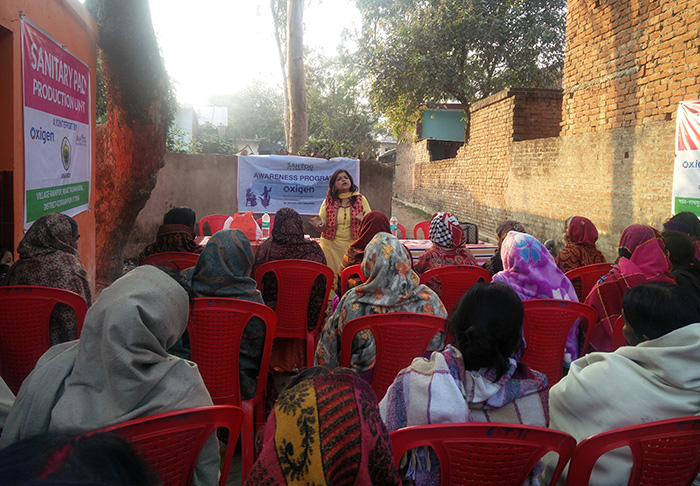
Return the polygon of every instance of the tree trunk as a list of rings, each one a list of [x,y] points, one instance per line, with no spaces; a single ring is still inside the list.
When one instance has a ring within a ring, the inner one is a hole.
[[[100,57],[106,88],[108,104],[108,117],[105,124],[98,126],[96,136],[96,197],[95,213],[97,230],[96,235],[97,284],[101,289],[123,274],[124,247],[137,216],[149,198],[165,153],[165,141],[170,120],[168,103],[169,81],[160,54],[152,24],[148,0],[91,0],[86,4],[98,23],[100,38]]]
[[[292,154],[297,153],[300,147],[308,141],[308,119],[303,57],[303,0],[288,0],[287,7],[287,61],[288,87],[290,107],[290,133],[289,150]]]
[[[275,32],[275,37],[278,53],[279,60],[283,81],[284,102],[283,117],[283,121],[285,136],[285,147],[288,151],[290,144],[289,101],[289,95],[287,77],[287,60],[286,56],[287,46],[287,38],[286,40],[287,27],[286,0],[271,0],[270,4],[272,13]]]

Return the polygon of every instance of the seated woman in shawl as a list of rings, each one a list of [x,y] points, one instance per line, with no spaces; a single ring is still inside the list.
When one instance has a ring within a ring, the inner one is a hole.
[[[700,263],[695,256],[695,246],[692,239],[689,235],[675,231],[664,231],[662,234],[665,246],[668,251],[672,267],[671,272],[678,285],[686,288],[700,298]]]
[[[492,280],[502,282],[510,286],[523,301],[533,299],[563,299],[578,302],[577,296],[571,282],[557,266],[549,251],[535,238],[528,234],[510,231],[502,242],[501,253],[504,270],[493,276]],[[579,357],[579,323],[573,325],[568,337],[565,350],[565,365]]]
[[[379,414],[375,395],[370,385],[351,371],[341,369],[304,380],[283,392],[278,399],[265,425],[261,451],[245,484],[252,486],[267,484],[281,485],[294,484],[329,486],[341,484],[350,485],[400,486],[401,482],[393,457],[389,436]]]
[[[260,265],[273,261],[285,259],[296,259],[312,261],[326,265],[325,255],[317,242],[304,239],[303,222],[298,212],[291,208],[283,207],[275,215],[275,220],[271,232],[271,237],[266,240],[259,246],[251,273],[252,277]],[[305,345],[298,339],[275,338],[270,366],[280,368],[285,371],[297,370],[304,366]],[[322,307],[326,284],[324,277],[319,277],[312,287],[308,310],[308,329],[313,330],[317,324]],[[277,282],[273,274],[267,273],[262,282],[262,296],[265,304],[275,310],[278,288]]]
[[[196,266],[182,272],[190,281],[195,297],[225,297],[245,300],[264,304],[261,294],[257,289],[257,283],[250,275],[253,262],[253,255],[250,242],[242,230],[232,229],[225,229],[217,232],[210,238],[197,261]],[[265,336],[264,324],[257,318],[252,318],[245,327],[242,336],[239,360],[239,368],[241,395],[243,399],[252,398],[255,394]]]
[[[443,212],[438,212],[433,217],[430,224],[429,235],[432,245],[421,256],[414,267],[414,271],[420,276],[428,270],[449,265],[465,265],[478,266],[477,262],[470,250],[466,248],[466,237],[457,219],[449,213]],[[436,279],[431,279],[427,286],[439,293],[441,289]]]
[[[167,212],[164,217],[163,224],[159,228],[156,237],[156,241],[148,245],[140,255],[140,259],[152,254],[166,252],[185,252],[200,253],[203,248],[195,242],[195,232],[196,216],[195,211],[188,207],[176,207]]]
[[[517,361],[522,345],[522,324],[524,313],[522,302],[516,293],[503,283],[477,283],[467,291],[448,320],[448,327],[454,339],[454,345],[448,345],[444,351],[432,353],[430,359],[416,358],[410,366],[399,373],[379,405],[381,415],[390,433],[401,428],[417,425],[460,422],[505,422],[547,427],[549,422],[548,405],[548,388],[546,376]],[[439,467],[437,459],[431,451],[431,460],[427,462],[421,450],[415,457],[420,458],[409,465],[409,473],[416,485],[439,484]],[[531,473],[529,484],[537,484],[536,479],[542,469],[540,462]]]
[[[497,249],[492,257],[481,266],[489,272],[492,276],[503,270],[503,266],[501,256],[501,247],[504,239],[510,230],[524,233],[526,232],[524,227],[521,223],[511,220],[500,223],[496,230],[497,240]]]
[[[700,219],[692,212],[685,211],[676,214],[663,224],[663,231],[676,231],[684,233],[690,236],[693,241],[695,248],[695,257],[700,261]]]
[[[341,289],[340,275],[342,271],[351,266],[361,264],[364,256],[365,249],[367,245],[378,232],[391,233],[389,221],[385,215],[379,211],[371,211],[364,216],[360,225],[359,236],[349,247],[342,260],[338,274],[338,281],[335,289]],[[359,276],[351,276],[348,280],[348,290],[360,284],[361,280]]]
[[[598,238],[598,232],[594,224],[588,219],[584,217],[577,216],[567,219],[564,237],[565,246],[562,250],[556,257],[555,261],[560,270],[565,273],[576,268],[588,265],[605,262],[605,258],[601,252],[596,248],[595,243]],[[581,296],[581,284],[580,279],[576,278],[574,284],[574,288],[580,301],[587,296]]]
[[[21,387],[0,439],[0,448],[47,431],[84,432],[142,417],[180,409],[213,405],[196,364],[168,354],[166,350],[181,336],[187,325],[189,313],[189,296],[185,288],[168,274],[153,266],[141,266],[116,281],[101,293],[100,297],[87,313],[80,339],[51,347],[40,359]],[[200,485],[216,484],[219,471],[218,442],[213,434],[205,445],[196,466],[194,483]]]
[[[628,290],[644,282],[658,281],[662,282],[675,283],[675,279],[671,273],[672,266],[666,251],[665,245],[662,237],[658,231],[648,226],[640,225],[630,225],[621,234],[618,251],[619,257],[610,272],[599,280],[586,298],[585,303],[595,308],[598,314],[598,321],[593,331],[589,351],[610,351],[612,343],[612,329],[621,312],[623,297]]]
[[[428,314],[446,318],[447,313],[438,296],[426,286],[419,283],[419,278],[411,268],[411,257],[406,249],[395,236],[383,232],[377,234],[366,247],[361,269],[367,281],[345,293],[335,311],[324,326],[316,349],[315,364],[335,368],[340,365],[341,334],[346,323],[357,317],[385,312],[408,312]],[[352,347],[351,366],[355,371],[363,372],[373,368],[376,357],[376,349],[374,339],[370,331],[366,331],[355,336]],[[444,333],[438,333],[430,342],[429,351],[442,349],[444,345]]]
[[[58,213],[43,215],[34,222],[19,244],[18,249],[19,259],[13,264],[5,278],[4,285],[31,285],[51,287],[68,290],[76,293],[85,299],[88,305],[91,305],[91,293],[86,270],[79,258],[77,247],[80,236],[77,223],[71,217]],[[49,327],[50,344],[53,345],[77,339],[77,324],[74,311],[67,305],[57,304],[51,315]]]

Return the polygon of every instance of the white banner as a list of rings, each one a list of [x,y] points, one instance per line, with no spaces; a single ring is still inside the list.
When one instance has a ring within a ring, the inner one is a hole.
[[[672,214],[688,211],[700,216],[700,100],[684,101],[679,104],[677,115],[676,140],[676,148],[674,170],[672,202]]]
[[[58,212],[72,216],[89,209],[92,134],[90,116],[90,72],[89,67],[36,25],[22,17],[21,25],[22,39],[22,62],[24,121],[25,213],[24,230],[28,229],[34,221],[43,215]]]
[[[317,214],[327,193],[329,178],[336,169],[346,169],[359,189],[359,160],[344,158],[325,159],[295,156],[279,156],[275,155],[263,156],[246,155],[239,156],[238,179],[238,212],[250,211],[274,213],[282,207],[291,207],[301,214]]]

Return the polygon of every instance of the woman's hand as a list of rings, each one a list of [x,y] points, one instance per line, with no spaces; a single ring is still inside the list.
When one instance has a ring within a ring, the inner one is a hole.
[[[323,231],[323,229],[325,226],[325,224],[319,215],[315,215],[309,220],[311,225],[316,229],[319,231]]]

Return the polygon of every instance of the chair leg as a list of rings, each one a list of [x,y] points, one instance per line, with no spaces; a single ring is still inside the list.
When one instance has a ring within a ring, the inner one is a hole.
[[[254,434],[254,426],[253,428],[254,416],[253,409],[250,405],[246,406],[245,401],[243,404],[244,414],[244,418],[242,426],[241,437],[242,465],[242,481],[244,484],[252,468],[254,460],[255,439]]]

